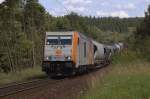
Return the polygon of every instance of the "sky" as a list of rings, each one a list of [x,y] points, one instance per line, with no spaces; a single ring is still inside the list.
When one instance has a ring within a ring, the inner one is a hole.
[[[130,17],[142,17],[144,16],[144,12],[147,11],[148,5],[150,4],[150,0],[39,0],[40,3],[46,8],[47,12],[48,12],[54,16],[62,16],[70,13],[71,12],[75,12],[79,14],[79,15],[86,16],[106,17],[110,16],[115,17],[125,18]],[[4,1],[5,0],[0,0],[0,3]]]
[[[72,11],[84,16],[89,16],[104,17],[108,17],[108,16],[124,18],[131,17],[142,17],[144,16],[144,12],[147,11],[148,5],[150,4],[150,0],[40,0],[40,3],[46,8],[49,13],[55,16],[62,16],[66,14],[67,14]]]

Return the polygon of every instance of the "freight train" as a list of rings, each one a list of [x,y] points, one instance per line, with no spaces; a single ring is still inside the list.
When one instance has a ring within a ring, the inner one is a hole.
[[[87,37],[81,33],[75,31],[72,31],[68,32],[46,32],[45,42],[44,49],[44,55],[43,59],[42,70],[48,75],[52,77],[61,75],[65,76],[72,75],[90,70],[95,68],[99,68],[106,65],[110,63],[111,57],[111,55],[115,53],[116,51],[120,50],[120,48],[116,48],[120,45],[113,45],[109,46],[104,44],[99,43]]]

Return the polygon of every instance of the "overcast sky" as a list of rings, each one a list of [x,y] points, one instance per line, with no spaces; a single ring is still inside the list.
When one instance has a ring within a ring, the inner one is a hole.
[[[99,17],[108,16],[114,16],[114,17],[118,16],[122,18],[125,17],[139,17],[144,16],[144,12],[147,11],[148,5],[150,4],[150,0],[40,0],[40,2],[47,10],[51,14],[56,16],[60,16],[65,14],[67,13],[66,9],[70,10],[69,11],[69,12],[73,11],[85,16],[85,15],[90,16],[88,15],[95,16],[101,16]]]
[[[40,2],[46,9],[49,13],[55,16],[60,16],[64,15],[72,11],[84,16],[101,16],[99,17],[107,16],[111,16],[115,17],[117,16],[122,18],[127,17],[139,17],[144,16],[144,12],[147,11],[148,5],[150,4],[150,0],[39,0]],[[4,1],[5,0],[0,0],[0,3]],[[67,11],[68,9],[68,12]]]

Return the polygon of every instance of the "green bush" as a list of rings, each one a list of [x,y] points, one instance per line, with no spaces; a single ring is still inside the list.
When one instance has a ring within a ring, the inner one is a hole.
[[[130,63],[139,62],[139,63],[143,61],[144,61],[143,55],[141,53],[137,53],[136,51],[135,51],[128,50],[124,51],[113,56],[112,59],[112,63],[115,64],[126,64]]]
[[[15,72],[7,73],[9,74],[1,73],[0,74],[0,84],[4,84],[9,83],[21,81],[33,79],[37,79],[45,76],[43,72],[41,71],[41,67],[37,67],[33,68],[30,68],[23,70],[19,72],[13,73]]]

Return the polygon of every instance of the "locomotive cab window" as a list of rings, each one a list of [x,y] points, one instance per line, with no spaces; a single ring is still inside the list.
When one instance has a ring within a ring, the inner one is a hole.
[[[84,44],[84,57],[88,56],[86,54],[86,41]]]
[[[72,45],[72,36],[60,36],[60,41],[61,45]]]
[[[58,45],[59,43],[58,39],[60,39],[56,36],[48,36],[46,41],[46,45]]]

